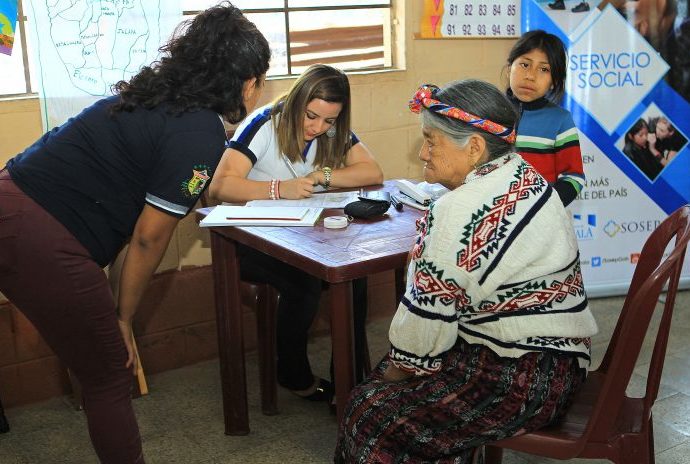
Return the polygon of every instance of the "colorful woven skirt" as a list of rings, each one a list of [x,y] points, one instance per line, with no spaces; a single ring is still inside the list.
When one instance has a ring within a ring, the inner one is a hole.
[[[552,352],[537,352],[526,354],[519,358],[501,358],[486,347],[468,344],[461,340],[444,356],[442,369],[438,374],[396,382],[384,382],[381,378],[389,363],[385,357],[365,382],[355,387],[350,397],[340,429],[334,462],[341,463],[469,463],[475,448],[489,442],[532,431],[556,421],[562,415],[585,378],[586,371],[579,367],[576,358]]]

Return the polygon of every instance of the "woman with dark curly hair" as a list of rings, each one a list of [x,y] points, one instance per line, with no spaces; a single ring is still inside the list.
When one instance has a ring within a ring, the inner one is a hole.
[[[138,428],[130,400],[134,356],[131,327],[133,317],[143,293],[165,251],[178,221],[188,213],[213,176],[226,144],[224,122],[237,123],[252,110],[260,94],[270,58],[269,44],[258,30],[236,7],[227,4],[207,9],[192,20],[161,49],[165,57],[142,70],[129,81],[114,85],[117,95],[100,100],[60,127],[53,129],[9,162],[0,173],[0,291],[30,319],[59,358],[80,380],[92,443],[102,463],[144,463]],[[129,240],[116,303],[103,269]]]

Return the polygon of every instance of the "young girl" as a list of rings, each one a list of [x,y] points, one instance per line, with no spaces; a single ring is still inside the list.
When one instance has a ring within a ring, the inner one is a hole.
[[[585,183],[585,179],[577,129],[569,112],[557,105],[563,95],[566,75],[566,53],[564,45],[558,37],[539,29],[525,33],[510,51],[507,63],[510,70],[508,95],[519,110],[520,117],[517,130],[516,151],[540,173],[554,187],[565,206],[571,203],[578,195]]]

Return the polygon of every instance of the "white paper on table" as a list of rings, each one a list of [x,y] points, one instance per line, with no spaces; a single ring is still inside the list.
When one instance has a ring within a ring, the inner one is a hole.
[[[316,194],[311,197],[297,200],[279,199],[281,200],[251,200],[246,203],[246,207],[309,207],[332,208],[344,208],[347,204],[358,200],[358,191],[351,191],[349,192],[333,192]]]
[[[298,208],[264,207],[252,207],[240,206],[220,205],[213,208],[207,216],[200,221],[199,226],[204,227],[233,226],[287,226],[291,227],[304,226],[313,226],[320,217],[323,208],[308,207]]]

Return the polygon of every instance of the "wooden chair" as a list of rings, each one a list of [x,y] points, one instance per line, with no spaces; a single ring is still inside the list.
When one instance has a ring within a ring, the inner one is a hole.
[[[259,378],[261,397],[261,407],[263,415],[275,415],[279,413],[277,405],[277,377],[276,354],[276,317],[279,298],[279,292],[269,284],[250,281],[240,281],[240,291],[242,295],[242,301],[255,309],[257,329],[257,352],[259,360]],[[361,363],[363,372],[357,373],[358,377],[362,375],[367,376],[371,371],[371,364],[366,333],[362,333],[361,348],[363,353]]]
[[[531,433],[509,438],[486,446],[486,464],[500,464],[504,448],[551,458],[565,460],[574,458],[605,459],[621,464],[654,464],[654,443],[652,414],[651,410],[658,393],[676,294],[684,257],[690,238],[690,206],[686,205],[676,211],[660,224],[647,240],[641,252],[620,316],[604,357],[599,368],[590,373],[587,380],[561,423]],[[668,288],[654,345],[644,398],[633,398],[626,396],[626,390],[655,310],[661,293],[668,282]],[[670,254],[664,260],[664,254],[670,244]]]

